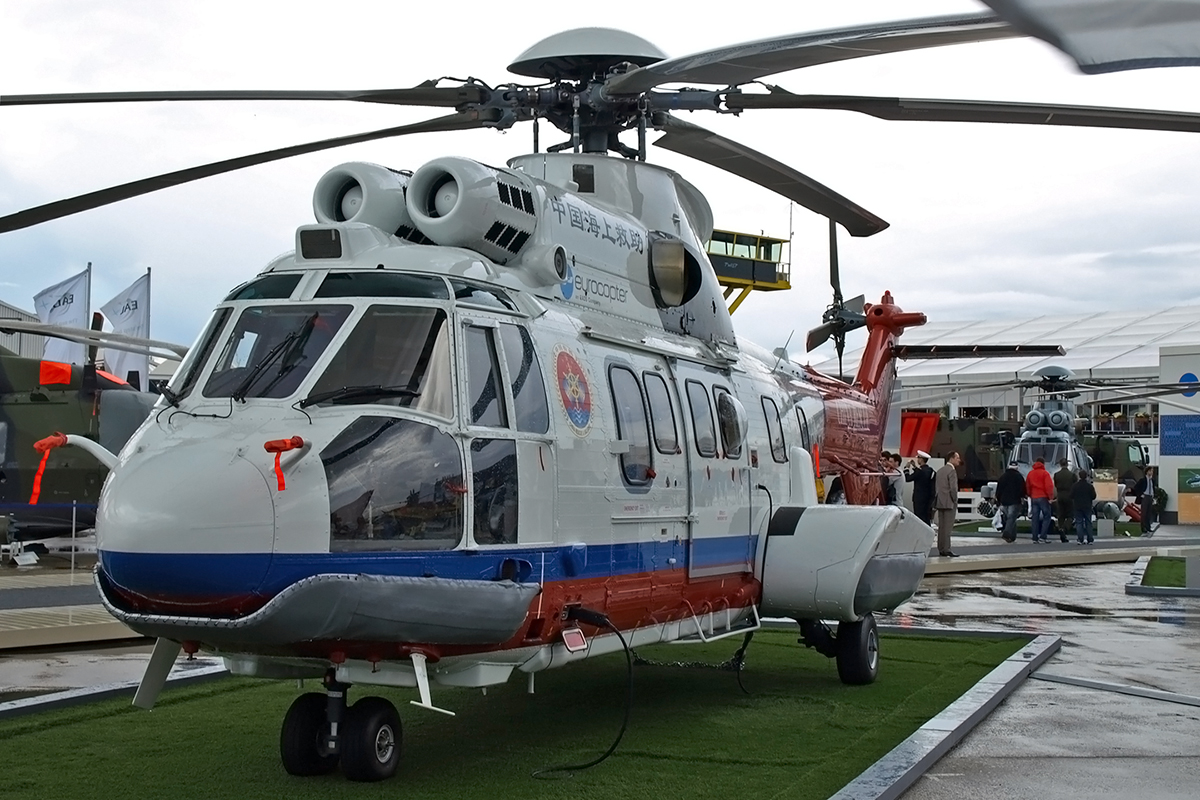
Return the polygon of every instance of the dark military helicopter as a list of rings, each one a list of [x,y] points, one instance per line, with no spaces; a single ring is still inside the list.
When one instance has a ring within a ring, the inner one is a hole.
[[[96,343],[112,348],[181,356],[177,346],[151,348],[150,343],[96,330],[78,330],[12,320],[2,320],[0,330],[50,335],[90,343],[88,362],[82,366],[30,358],[0,347],[0,517],[9,518],[9,539],[30,542],[93,526],[99,494],[109,468],[94,455],[81,448],[59,448],[41,452],[34,445],[51,433],[77,434],[88,438],[110,452],[116,452],[146,418],[158,394],[136,390],[125,381],[96,367]]]

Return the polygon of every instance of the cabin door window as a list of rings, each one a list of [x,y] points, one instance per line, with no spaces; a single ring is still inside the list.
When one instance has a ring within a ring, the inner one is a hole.
[[[727,388],[712,383],[719,376],[728,381],[727,374],[693,364],[679,363],[676,370],[682,378],[689,412],[686,418],[692,427],[690,449],[700,457],[691,457],[688,470],[689,550],[687,559],[688,577],[694,578],[752,571],[756,539],[751,535],[748,508],[751,486],[750,470],[741,459],[746,429],[745,413]],[[720,430],[713,410],[714,400],[724,407]],[[717,443],[720,434],[725,457],[720,456]]]
[[[762,397],[761,401],[768,433],[773,461],[779,463],[786,463],[788,459],[785,439],[777,405],[772,398]]]
[[[625,483],[634,486],[643,486],[649,484],[653,477],[653,469],[646,407],[638,380],[630,369],[620,366],[611,366],[609,373],[610,384],[617,426],[617,436],[628,446],[628,450],[619,455],[622,476]]]

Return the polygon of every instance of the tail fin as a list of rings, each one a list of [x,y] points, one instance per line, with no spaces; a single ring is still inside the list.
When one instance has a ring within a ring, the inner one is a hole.
[[[894,347],[898,338],[906,328],[924,325],[927,321],[926,315],[918,312],[904,312],[895,304],[890,292],[885,292],[879,304],[868,304],[864,310],[868,332],[868,340],[853,385],[867,395],[876,407],[881,431],[887,420],[895,377],[894,360]]]

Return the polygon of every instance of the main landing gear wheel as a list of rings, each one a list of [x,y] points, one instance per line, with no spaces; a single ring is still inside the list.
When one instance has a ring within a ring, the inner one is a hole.
[[[327,699],[325,694],[310,692],[297,697],[288,710],[283,721],[280,738],[280,751],[284,768],[290,775],[307,776],[327,774],[337,768],[338,754],[325,754],[322,745],[327,724],[326,717]]]
[[[836,660],[839,677],[843,683],[850,685],[863,685],[872,683],[877,677],[879,662],[879,641],[876,621],[870,612],[862,619],[855,622],[839,622],[836,640]]]
[[[346,778],[353,781],[370,782],[385,780],[395,774],[400,758],[402,734],[400,718],[394,705],[381,697],[364,697],[348,709],[340,737],[342,771]]]

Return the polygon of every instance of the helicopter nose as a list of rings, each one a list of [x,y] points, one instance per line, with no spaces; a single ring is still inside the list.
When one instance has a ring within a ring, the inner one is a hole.
[[[232,608],[241,607],[254,596],[269,568],[275,535],[274,511],[270,484],[261,470],[241,455],[203,439],[187,442],[173,442],[171,447],[120,462],[107,479],[98,505],[96,529],[98,557],[103,575],[124,597],[147,610],[169,611],[185,607],[215,611],[214,604]]]

